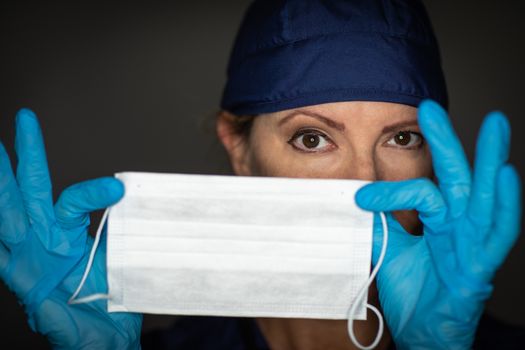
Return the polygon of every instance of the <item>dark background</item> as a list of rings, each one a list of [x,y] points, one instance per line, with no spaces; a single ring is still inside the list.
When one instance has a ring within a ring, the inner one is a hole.
[[[0,138],[12,154],[14,115],[21,106],[31,107],[39,115],[45,135],[50,169],[53,177],[55,195],[74,182],[127,170],[196,173],[229,173],[226,157],[214,136],[213,114],[217,111],[229,52],[247,1],[185,1],[130,3],[91,1],[72,1],[68,3],[3,0],[0,6]],[[525,79],[525,3],[521,1],[483,1],[425,0],[442,48],[443,62],[451,98],[451,116],[471,159],[479,126],[484,114],[493,109],[501,109],[510,117],[513,133],[511,160],[525,175],[523,86]],[[488,305],[488,311],[508,322],[525,326],[525,279],[523,271],[525,264],[525,243],[522,237],[495,279],[495,291]],[[16,344],[18,348],[47,348],[45,339],[30,332],[22,309],[4,285],[0,283],[0,345]],[[144,329],[164,326],[171,321],[171,317],[146,316]]]

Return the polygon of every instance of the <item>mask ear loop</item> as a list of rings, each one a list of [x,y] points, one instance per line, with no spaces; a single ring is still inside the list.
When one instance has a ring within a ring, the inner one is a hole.
[[[70,305],[88,303],[97,300],[105,299],[109,299],[109,294],[99,293],[93,294],[82,298],[76,299],[81,290],[84,285],[93,263],[95,254],[99,244],[104,224],[106,223],[110,209],[111,208],[107,208],[104,212],[96,233],[95,239],[91,249],[87,264],[83,275],[79,285],[73,295],[69,298],[68,303]]]
[[[370,345],[366,346],[363,345],[356,339],[353,328],[353,320],[360,302],[368,291],[368,289],[376,276],[383,262],[386,252],[388,241],[388,227],[385,213],[379,212],[382,223],[383,233],[383,240],[380,254],[377,263],[373,269],[368,280],[358,293],[348,312],[348,319],[347,328],[349,336],[356,347],[362,350],[367,350],[374,349],[379,343],[382,337],[384,330],[384,320],[379,310],[373,305],[367,303],[366,307],[374,312],[378,318],[379,324],[377,334],[374,340]]]

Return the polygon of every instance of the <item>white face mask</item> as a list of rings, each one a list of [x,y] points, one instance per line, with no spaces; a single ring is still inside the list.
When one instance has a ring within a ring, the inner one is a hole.
[[[373,214],[356,207],[354,193],[367,182],[352,180],[325,180],[255,177],[135,173],[121,173],[116,175],[126,185],[125,197],[109,211],[107,236],[107,253],[108,295],[97,295],[75,300],[82,285],[70,299],[71,303],[87,302],[102,297],[108,297],[108,310],[159,314],[305,318],[366,320],[366,304],[371,259]]]

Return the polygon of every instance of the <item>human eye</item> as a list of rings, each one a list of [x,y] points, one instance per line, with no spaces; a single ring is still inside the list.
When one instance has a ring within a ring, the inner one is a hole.
[[[412,131],[406,130],[408,131],[400,131],[398,132],[386,142],[387,145],[399,148],[406,149],[418,149],[423,146],[424,142],[424,138],[420,133]]]
[[[315,153],[326,152],[331,150],[337,148],[334,142],[325,134],[317,130],[310,129],[306,129],[297,131],[288,141],[288,143],[298,150],[302,152],[311,153]]]

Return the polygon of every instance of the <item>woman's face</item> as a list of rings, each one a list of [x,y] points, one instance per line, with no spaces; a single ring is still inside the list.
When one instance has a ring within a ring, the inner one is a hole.
[[[233,133],[227,118],[219,118],[218,133],[229,154],[236,175],[287,177],[355,179],[375,181],[380,180],[393,181],[419,177],[432,177],[431,155],[417,124],[417,109],[406,105],[382,102],[359,102],[329,103],[298,108],[260,115],[254,119],[251,131],[248,137]],[[411,213],[397,213],[398,218],[409,232],[416,230],[417,218]]]
[[[235,117],[224,112],[218,119],[217,132],[229,155],[236,175],[314,178],[327,178],[394,181],[420,177],[432,177],[433,173],[430,153],[417,125],[417,109],[406,105],[380,102],[337,102],[305,107],[256,116],[249,135],[241,133],[235,127]],[[270,342],[276,341],[277,346],[284,332],[295,332],[303,338],[306,329],[315,337],[327,337],[339,344],[347,344],[349,348],[354,348],[348,342],[345,321],[323,321],[304,319],[291,320],[275,319],[259,319],[259,325]],[[415,211],[399,211],[393,213],[402,226],[411,234],[419,234],[421,226]],[[376,317],[371,317],[366,321],[355,321],[354,326],[361,338],[371,342],[374,338],[378,326]],[[377,290],[372,284],[368,297],[370,303],[379,306]]]

